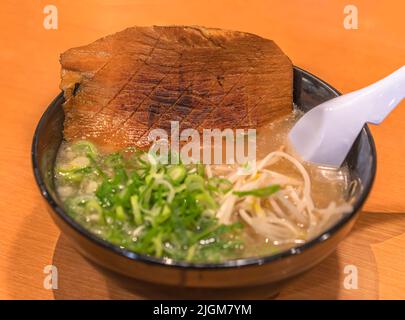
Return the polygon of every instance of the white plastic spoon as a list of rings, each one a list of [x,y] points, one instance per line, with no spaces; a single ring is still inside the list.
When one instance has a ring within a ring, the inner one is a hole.
[[[342,164],[355,140],[363,127],[365,123],[379,124],[401,101],[405,96],[405,65],[398,70],[385,78],[365,88],[346,94],[325,102],[312,109],[300,118],[289,133],[289,140],[294,150],[302,159],[317,164],[338,167]]]

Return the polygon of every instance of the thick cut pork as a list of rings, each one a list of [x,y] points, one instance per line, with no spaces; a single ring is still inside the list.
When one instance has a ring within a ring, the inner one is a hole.
[[[179,121],[181,129],[194,128],[198,129],[255,128],[290,112],[292,105],[292,65],[289,59],[274,42],[252,34],[209,28],[177,26],[133,27],[98,40],[88,45],[70,49],[61,55],[62,75],[61,88],[65,94],[66,101],[64,105],[65,116],[64,135],[66,140],[89,139],[101,146],[117,149],[129,146],[147,147],[148,143],[148,132],[154,128],[170,129],[170,121]]]

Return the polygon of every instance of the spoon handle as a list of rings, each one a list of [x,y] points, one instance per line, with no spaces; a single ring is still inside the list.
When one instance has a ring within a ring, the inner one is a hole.
[[[333,99],[325,102],[307,112],[294,126],[289,133],[289,140],[294,150],[305,160],[319,164],[328,165],[339,167],[344,160],[352,145],[365,123],[379,124],[401,101],[405,96],[405,66],[404,66],[385,78],[367,87]]]
[[[368,110],[365,115],[365,121],[374,124],[380,124],[386,117],[401,101],[405,96],[405,66],[402,67],[383,79],[363,89],[353,92],[354,95],[358,95],[359,105],[364,106],[366,109],[368,104]]]

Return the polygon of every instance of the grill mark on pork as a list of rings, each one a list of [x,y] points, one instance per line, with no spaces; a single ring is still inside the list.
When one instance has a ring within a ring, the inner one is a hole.
[[[149,121],[148,124],[148,129],[140,138],[141,141],[145,141],[146,144],[148,139],[148,137],[147,136],[150,130],[154,129],[155,128],[159,128],[159,126],[155,126],[155,123],[162,118],[157,118],[155,119],[151,119],[150,123]],[[159,115],[163,117],[164,115],[170,113],[173,108],[174,108],[184,95],[187,91],[191,85],[183,91],[181,93],[173,104],[170,105],[167,109],[166,113],[161,114],[157,113]],[[163,123],[162,123],[160,127],[165,130],[169,131],[169,127]]]
[[[61,56],[62,72],[61,88],[65,91],[65,122],[64,137],[69,141],[86,138],[111,149],[117,149],[131,145],[148,146],[147,136],[150,130],[157,127],[169,129],[170,121],[179,121],[181,130],[189,128],[229,128],[259,126],[291,111],[292,103],[292,66],[290,61],[273,42],[251,34],[210,28],[173,26],[169,27],[134,27],[100,39],[86,46],[70,49]],[[72,94],[79,83],[79,88]]]
[[[180,126],[185,123],[182,121],[187,119],[187,118],[197,107],[192,104],[193,100],[196,96],[193,93],[193,85],[195,81],[194,79],[188,79],[191,83],[182,93],[173,105],[171,105],[165,113],[161,117],[156,123],[154,123],[150,129],[161,128],[169,131],[171,121],[178,121]],[[189,65],[185,64],[181,64],[180,66],[181,70],[180,75],[181,76],[188,73],[184,69]],[[202,66],[198,67],[203,71],[208,62],[204,62]],[[145,133],[140,139],[147,139]],[[215,74],[207,70],[213,77]],[[195,128],[197,125],[193,126],[189,126],[188,128]],[[179,81],[184,83],[184,79]],[[208,100],[206,103],[212,104]],[[204,98],[199,97],[202,101]]]
[[[102,106],[102,107],[99,111],[94,114],[94,116],[98,115],[104,108],[111,104],[122,91],[134,78],[137,75],[144,65],[141,65],[128,79],[119,90],[106,105]],[[161,35],[159,35],[159,36],[155,43],[151,49],[146,60],[150,59],[157,46],[158,42],[159,43]]]
[[[154,93],[163,83],[170,75],[167,72],[166,74],[159,83],[153,91],[152,93]],[[184,92],[181,92],[180,96],[176,100],[175,102],[170,105],[170,107],[165,110],[162,111],[164,112],[169,112],[170,110],[170,108],[172,108],[180,98]],[[160,102],[171,102],[171,99],[166,100],[159,100],[157,95],[154,95],[153,98],[154,98]],[[180,53],[180,56],[176,62],[176,66],[178,62],[180,62],[183,55],[184,54]],[[150,121],[152,122],[148,122],[149,127],[152,127],[154,123],[154,121]],[[152,95],[150,95],[150,96],[152,99]],[[166,90],[169,91],[171,90]]]
[[[172,107],[176,105],[177,101],[181,98],[184,93],[185,92],[181,92],[180,96],[176,98],[170,97],[172,96],[166,94],[172,92],[167,89],[161,91],[165,96],[160,95],[157,93],[164,82],[166,80],[172,75],[167,73],[166,73],[157,84],[146,98],[138,106],[132,113],[128,119],[125,124],[139,112],[143,112],[139,109],[145,106],[147,119],[146,122],[147,126],[145,128],[144,132],[139,138],[138,144],[143,145],[148,143],[147,137],[145,137],[145,133],[152,129],[159,116],[162,116],[169,111]],[[152,104],[144,105],[148,100],[152,101]],[[167,108],[162,108],[161,105],[167,105]],[[176,95],[177,89],[172,91]],[[177,62],[181,61],[181,55]],[[123,126],[121,130],[125,127]]]
[[[153,112],[148,112],[148,128],[143,135],[139,139],[142,144],[148,144],[148,134],[150,130],[157,128],[161,128],[166,130],[170,133],[170,121],[177,121],[181,122],[182,118],[186,118],[188,113],[193,109],[191,103],[185,103],[185,99],[190,98],[190,88],[192,93],[193,80],[188,79],[187,81],[184,79],[179,82],[184,84],[188,81],[192,81],[191,82],[178,97],[169,107],[164,109],[162,114],[156,107],[156,109],[152,106],[148,109]],[[173,111],[179,104],[180,101],[184,101],[183,102],[180,107],[183,112],[180,114]],[[186,73],[183,69],[179,74],[181,78]],[[205,63],[199,67],[203,70],[207,63]],[[179,69],[186,65],[180,64]],[[172,92],[177,92],[176,86]],[[183,54],[181,53],[179,60],[180,61]],[[171,89],[166,88],[167,92]],[[177,87],[183,87],[181,85]],[[177,75],[179,73],[174,73]]]
[[[208,109],[203,109],[204,113],[200,108],[195,108],[183,118],[180,122],[180,127],[186,130],[185,122],[186,124],[190,117],[196,116],[196,114],[201,114],[198,118],[198,123],[192,124],[194,125],[189,124],[189,128],[193,128],[200,129],[203,127],[203,122],[216,110],[217,110],[222,103],[238,83],[243,75],[241,75],[237,82],[230,87],[229,91],[224,94],[219,102],[215,103],[204,99],[208,104],[214,106]],[[217,75],[214,73],[207,70],[207,72],[213,76],[216,80],[216,82],[211,80],[212,86],[215,86],[215,83],[218,84]],[[224,85],[220,82],[220,87],[224,90]],[[214,91],[212,87],[207,91]]]
[[[123,126],[131,120],[138,110],[147,100],[151,98],[162,82],[164,80],[165,76],[164,76],[160,79],[159,79],[157,83],[145,97],[140,102],[131,112],[125,119],[124,117],[124,121],[119,124],[119,126]],[[120,129],[119,127],[118,130]]]
[[[130,114],[121,124],[123,126],[131,119],[138,109],[147,99],[151,97],[151,96],[161,83],[164,79],[164,76],[158,83],[151,91],[148,96],[145,97]],[[122,127],[119,129],[118,129],[119,131]]]
[[[197,130],[199,130],[205,127],[206,128],[211,128],[211,126],[209,124],[207,127],[207,123],[214,112],[221,112],[220,107],[224,105],[223,104],[226,99],[235,89],[238,85],[241,80],[242,80],[246,73],[245,73],[241,75],[240,75],[236,82],[234,83],[228,92],[224,95],[222,99],[217,106],[208,113],[205,116],[203,120],[199,126],[198,125]],[[222,129],[224,127],[223,123],[218,127]],[[215,122],[215,119],[211,119],[214,120]]]

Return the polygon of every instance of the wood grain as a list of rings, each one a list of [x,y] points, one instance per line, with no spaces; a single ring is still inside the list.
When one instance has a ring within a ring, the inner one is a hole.
[[[71,298],[141,298],[156,297],[159,291],[143,286],[125,286],[111,274],[106,274],[79,256],[59,233],[47,214],[32,176],[30,157],[31,140],[37,121],[48,104],[59,91],[59,54],[69,48],[88,43],[102,36],[133,25],[172,24],[199,25],[252,32],[275,40],[295,64],[314,73],[345,93],[370,83],[388,74],[404,64],[405,54],[403,10],[405,6],[402,1],[349,1],[359,9],[359,30],[347,30],[343,28],[343,9],[347,2],[342,0],[325,1],[317,0],[300,1],[240,0],[207,1],[163,0],[85,0],[78,2],[57,0],[51,1],[59,10],[59,30],[44,30],[43,25],[43,8],[49,2],[24,0],[18,1],[2,0],[0,13],[0,92],[2,98],[0,124],[0,209],[2,221],[0,228],[0,298],[62,299]],[[405,110],[403,102],[382,125],[372,128],[378,151],[378,173],[374,188],[365,206],[366,210],[353,233],[339,247],[335,254],[283,291],[279,297],[283,299],[306,298],[405,298],[404,231],[405,193],[405,150],[401,140],[405,126]],[[44,267],[54,262],[59,269],[59,289],[54,291],[43,289]],[[348,264],[356,265],[359,271],[359,289],[349,291],[343,287],[344,267]]]

